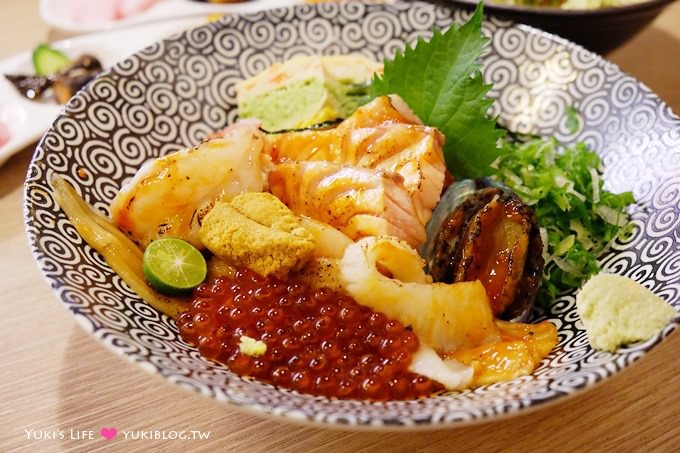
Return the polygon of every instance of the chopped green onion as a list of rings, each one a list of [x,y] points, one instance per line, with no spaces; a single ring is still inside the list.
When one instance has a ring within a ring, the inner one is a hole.
[[[555,247],[554,254],[556,256],[560,256],[565,254],[573,247],[576,238],[575,235],[568,235],[560,241],[560,243]]]
[[[589,170],[592,182],[592,201],[596,204],[600,202],[600,187],[601,183],[600,180],[600,176],[596,168],[591,168]]]
[[[553,260],[556,265],[565,272],[572,275],[581,277],[584,275],[578,267],[568,260],[557,257],[554,257]]]
[[[601,161],[598,155],[590,150],[582,142],[567,148],[554,139],[529,138],[521,141],[507,141],[502,143],[506,151],[494,164],[495,171],[493,178],[503,183],[534,209],[540,226],[540,234],[544,244],[543,255],[546,261],[543,282],[539,297],[542,303],[548,306],[560,292],[572,288],[581,287],[582,281],[600,270],[598,260],[616,240],[627,235],[631,228],[625,207],[634,201],[631,193],[614,194],[604,190],[601,174]]]
[[[602,205],[598,205],[595,209],[597,214],[604,220],[608,223],[614,225],[621,227],[626,225],[628,221],[627,217],[621,213],[621,211],[612,208],[608,206]]]
[[[590,237],[589,233],[580,221],[580,220],[572,218],[570,221],[569,226],[570,230],[576,233],[576,237],[579,241],[584,246],[586,250],[591,250],[594,246],[594,244]]]

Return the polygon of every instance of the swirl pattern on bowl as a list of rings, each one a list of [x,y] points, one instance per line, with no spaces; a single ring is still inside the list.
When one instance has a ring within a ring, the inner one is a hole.
[[[56,173],[69,180],[92,206],[103,214],[120,187],[147,160],[199,142],[211,132],[237,120],[234,84],[276,62],[301,54],[359,53],[377,59],[391,56],[406,44],[431,35],[431,29],[467,20],[468,12],[416,2],[380,6],[354,3],[310,5],[232,17],[170,37],[122,61],[71,100],[38,145],[27,176],[25,198],[25,221],[31,249],[47,281],[81,325],[114,351],[177,384],[222,401],[291,420],[362,427],[444,427],[497,418],[571,394],[605,379],[634,362],[677,327],[674,321],[657,337],[610,354],[591,350],[576,311],[573,293],[560,297],[550,318],[559,328],[559,344],[532,375],[505,382],[416,401],[377,403],[332,400],[300,394],[235,375],[224,367],[207,361],[180,339],[174,322],[143,303],[80,237],[54,201],[49,181]],[[555,136],[568,144],[582,139],[603,156],[607,189],[614,191],[632,190],[639,202],[630,209],[636,226],[634,236],[601,259],[605,269],[639,280],[677,308],[680,301],[680,121],[649,89],[601,58],[577,46],[527,27],[489,18],[482,29],[491,39],[483,58],[485,79],[495,84],[490,94],[496,101],[490,112],[511,130]],[[565,110],[572,105],[581,114],[584,128],[573,134],[565,123]]]

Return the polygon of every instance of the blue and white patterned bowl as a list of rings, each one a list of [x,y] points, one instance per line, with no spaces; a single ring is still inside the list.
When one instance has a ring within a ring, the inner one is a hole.
[[[29,240],[38,265],[57,295],[84,328],[117,353],[176,384],[253,411],[292,420],[360,428],[449,427],[511,415],[565,397],[606,379],[640,358],[678,325],[670,323],[659,336],[612,354],[592,350],[575,309],[573,293],[558,299],[550,319],[559,328],[559,344],[533,374],[507,382],[420,400],[382,403],[331,400],[297,393],[234,375],[227,368],[202,359],[196,350],[179,339],[175,323],[141,301],[81,238],[55,203],[49,181],[55,175],[63,175],[97,209],[105,214],[114,195],[146,160],[191,145],[236,119],[234,84],[238,81],[297,54],[357,52],[376,59],[394,55],[396,50],[437,28],[467,19],[468,13],[417,2],[389,5],[354,3],[304,6],[230,18],[173,36],[117,64],[71,100],[37,147],[26,181],[25,220]],[[604,157],[606,186],[611,191],[633,190],[639,203],[631,208],[636,229],[632,238],[601,260],[606,269],[638,280],[678,308],[680,299],[680,120],[648,89],[610,63],[577,46],[529,28],[491,19],[483,24],[491,40],[483,61],[485,78],[493,84],[494,112],[510,130],[556,136],[567,143],[583,140]],[[578,133],[569,133],[564,110],[571,105],[582,114],[584,126]]]

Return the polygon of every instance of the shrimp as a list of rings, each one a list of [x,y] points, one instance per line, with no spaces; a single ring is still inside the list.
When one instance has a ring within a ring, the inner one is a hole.
[[[143,165],[131,181],[124,185],[111,204],[112,221],[143,248],[152,241],[162,237],[176,237],[184,239],[199,248],[203,248],[198,232],[203,218],[217,200],[226,201],[243,192],[264,190],[266,185],[266,171],[270,161],[267,153],[263,152],[266,144],[257,124],[252,122],[238,122],[219,133],[219,137],[208,140],[195,147],[182,150],[153,160]]]

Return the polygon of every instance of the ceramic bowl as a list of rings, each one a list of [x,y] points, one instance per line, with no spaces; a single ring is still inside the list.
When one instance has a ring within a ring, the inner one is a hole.
[[[454,427],[516,414],[565,398],[606,379],[638,360],[678,326],[674,321],[648,341],[623,348],[614,354],[592,350],[577,314],[573,292],[556,299],[550,319],[559,329],[559,344],[531,375],[492,385],[411,401],[375,402],[334,400],[306,395],[235,375],[223,366],[203,359],[195,349],[181,340],[174,322],[142,301],[81,238],[55,202],[49,181],[57,174],[69,180],[93,207],[104,214],[120,187],[147,160],[193,144],[237,119],[234,85],[273,64],[299,54],[359,53],[380,60],[422,36],[429,36],[433,27],[445,28],[468,18],[468,12],[414,1],[390,5],[354,3],[309,5],[231,17],[165,39],[116,64],[71,100],[43,138],[35,152],[25,184],[25,221],[29,242],[39,267],[58,298],[86,330],[110,349],[169,382],[244,409],[285,420],[352,429],[394,429]],[[494,85],[491,95],[496,101],[492,111],[508,129],[554,136],[567,143],[584,141],[604,158],[606,189],[615,192],[633,190],[638,203],[630,208],[635,230],[629,241],[615,244],[612,252],[601,258],[605,269],[638,280],[676,307],[680,306],[680,249],[676,246],[680,212],[680,120],[649,89],[608,62],[582,48],[533,29],[493,19],[483,22],[484,33],[492,37],[483,58],[485,78]],[[573,106],[583,118],[583,128],[573,133],[566,123],[565,110]]]

